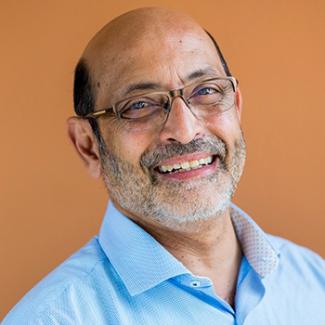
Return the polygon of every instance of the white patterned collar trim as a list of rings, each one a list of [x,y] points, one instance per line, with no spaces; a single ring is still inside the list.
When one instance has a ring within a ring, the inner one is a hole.
[[[242,250],[246,258],[254,270],[263,278],[271,273],[277,266],[279,262],[279,253],[273,245],[272,245],[263,231],[248,215],[236,206],[237,205],[231,204],[231,216],[237,237],[241,245]]]

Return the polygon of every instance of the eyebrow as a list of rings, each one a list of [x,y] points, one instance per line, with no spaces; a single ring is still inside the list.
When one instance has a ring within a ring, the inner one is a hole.
[[[127,94],[133,91],[138,90],[149,90],[147,89],[153,90],[160,89],[161,86],[157,83],[151,82],[140,82],[138,83],[130,84],[125,91],[124,94]]]
[[[211,77],[217,77],[217,71],[214,69],[210,67],[208,67],[204,69],[200,69],[193,72],[188,75],[185,79],[188,81],[192,81],[192,80],[200,78],[204,76]]]
[[[134,91],[143,90],[157,90],[161,89],[161,84],[153,82],[137,82],[139,83],[130,84],[126,89],[124,93],[124,95],[126,95]],[[187,81],[191,81],[200,78],[204,76],[217,76],[217,74],[216,70],[210,67],[203,69],[199,69],[193,72],[186,76],[185,80]]]

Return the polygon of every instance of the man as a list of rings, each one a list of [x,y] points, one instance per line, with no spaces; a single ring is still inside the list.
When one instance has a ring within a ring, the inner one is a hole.
[[[77,116],[68,120],[69,136],[92,176],[104,179],[110,197],[110,201],[99,235],[55,270],[26,295],[4,320],[3,324],[256,324],[325,324],[325,274],[324,261],[316,254],[283,239],[265,234],[245,213],[231,203],[231,199],[242,173],[245,159],[245,144],[240,126],[242,100],[237,81],[231,74],[219,49],[213,38],[190,18],[182,14],[161,8],[146,8],[129,12],[117,18],[104,27],[89,43],[76,69],[74,99]]]

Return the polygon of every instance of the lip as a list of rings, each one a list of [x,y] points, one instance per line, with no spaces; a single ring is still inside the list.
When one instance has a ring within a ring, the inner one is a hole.
[[[184,162],[197,160],[206,158],[215,154],[211,153],[212,152],[198,152],[200,153],[195,153],[183,155],[164,160],[159,163],[159,166],[164,165],[169,165],[180,164]]]
[[[163,174],[158,172],[155,172],[160,175],[159,176],[160,178],[178,181],[192,180],[190,179],[205,177],[215,173],[219,165],[219,158],[218,156],[214,156],[214,160],[213,161],[210,165],[206,165],[200,168],[196,169],[192,169],[188,171],[175,172]],[[211,155],[211,154],[204,156],[202,156],[198,159],[204,158]],[[193,159],[193,155],[191,159],[195,161],[197,159]],[[185,161],[189,161],[187,160],[182,160],[182,162]],[[179,160],[176,161],[179,162]]]

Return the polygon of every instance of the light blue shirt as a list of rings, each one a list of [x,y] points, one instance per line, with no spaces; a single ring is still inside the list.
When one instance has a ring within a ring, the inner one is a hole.
[[[316,254],[307,249],[280,238],[265,234],[254,221],[236,206],[232,206],[232,219],[244,256],[241,263],[237,283],[234,309],[215,293],[211,281],[207,278],[192,274],[189,270],[163,247],[149,234],[109,204],[99,235],[95,237],[81,249],[53,271],[30,291],[11,311],[3,321],[2,325],[91,325],[114,324],[137,325],[146,324],[155,325],[190,324],[211,325],[232,325],[236,324],[257,325],[325,325],[325,269],[324,260]]]

